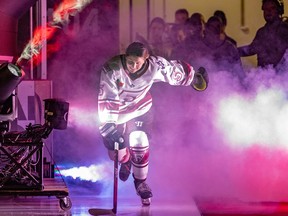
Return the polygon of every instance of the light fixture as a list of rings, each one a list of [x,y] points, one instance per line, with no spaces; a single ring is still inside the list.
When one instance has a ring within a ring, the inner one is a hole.
[[[0,105],[5,103],[5,102],[13,92],[17,86],[19,84],[24,73],[20,68],[15,65],[11,63],[7,63],[7,62],[0,65]]]
[[[63,130],[67,128],[68,118],[69,103],[61,99],[46,99],[44,100],[45,106],[45,114],[44,112],[45,125],[49,127],[54,129],[58,129]]]

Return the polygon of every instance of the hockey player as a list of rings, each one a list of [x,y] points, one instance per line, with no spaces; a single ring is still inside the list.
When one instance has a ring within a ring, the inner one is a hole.
[[[205,69],[201,68],[197,71],[187,63],[176,60],[168,61],[162,57],[149,55],[149,51],[145,45],[139,42],[133,42],[127,48],[125,54],[116,56],[106,62],[101,71],[100,86],[98,101],[98,106],[99,118],[101,122],[100,132],[103,137],[104,143],[108,149],[109,157],[113,160],[114,153],[113,151],[115,142],[120,143],[118,154],[118,158],[121,165],[119,173],[119,177],[122,181],[126,181],[130,175],[131,165],[136,192],[141,197],[143,205],[149,205],[152,196],[152,192],[146,181],[148,172],[149,154],[149,125],[151,122],[151,115],[149,111],[152,105],[152,99],[149,90],[154,82],[166,82],[172,85],[176,85],[191,86],[198,91],[202,91],[206,89],[208,84],[208,76]]]

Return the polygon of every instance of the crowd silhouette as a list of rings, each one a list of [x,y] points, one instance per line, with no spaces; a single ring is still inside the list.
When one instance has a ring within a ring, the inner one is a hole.
[[[137,35],[136,40],[143,42],[149,46],[152,55],[159,55],[169,60],[176,59],[186,61],[196,68],[203,66],[207,69],[209,73],[224,71],[239,79],[240,83],[244,80],[248,72],[243,69],[242,58],[253,55],[257,55],[257,67],[262,68],[274,68],[276,75],[285,72],[285,66],[287,63],[285,58],[288,54],[286,51],[288,47],[288,23],[283,16],[284,12],[284,4],[282,0],[262,0],[262,5],[263,17],[266,22],[264,26],[258,29],[255,37],[249,45],[241,46],[237,46],[237,41],[226,33],[227,20],[225,12],[219,9],[215,10],[213,14],[207,19],[199,12],[193,12],[190,17],[188,10],[182,8],[175,11],[175,19],[174,23],[166,23],[163,18],[157,17],[151,21],[149,28],[148,38],[144,40],[144,37]]]

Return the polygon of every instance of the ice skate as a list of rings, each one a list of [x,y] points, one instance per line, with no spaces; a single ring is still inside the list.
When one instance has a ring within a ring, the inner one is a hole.
[[[149,206],[151,203],[151,198],[143,199],[141,198],[142,205],[147,206]]]
[[[120,167],[119,176],[120,180],[125,181],[128,179],[131,172],[131,168],[132,164],[131,165],[131,160],[129,159],[126,163],[122,163]]]
[[[152,191],[146,182],[142,180],[143,181],[139,180],[134,180],[134,182],[137,194],[138,195],[141,197],[141,201],[143,205],[150,205],[151,201],[151,197],[153,196]]]

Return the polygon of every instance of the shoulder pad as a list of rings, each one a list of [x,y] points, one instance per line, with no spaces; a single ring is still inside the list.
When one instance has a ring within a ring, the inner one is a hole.
[[[119,64],[121,64],[120,56],[116,56],[112,58],[104,64],[104,68],[107,72],[110,71],[119,70],[120,68]]]

